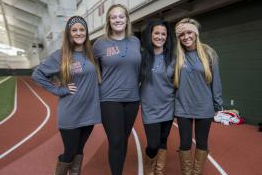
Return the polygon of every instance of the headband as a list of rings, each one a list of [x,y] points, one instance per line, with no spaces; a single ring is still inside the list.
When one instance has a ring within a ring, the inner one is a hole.
[[[68,24],[69,30],[74,24],[78,23],[82,24],[87,30],[87,24],[85,20],[81,17],[80,16],[76,16],[71,18],[70,18],[68,22]]]
[[[185,31],[189,31],[193,32],[197,35],[199,35],[199,33],[198,29],[194,24],[188,23],[180,23],[176,28],[176,36],[179,37],[181,33],[183,33]]]

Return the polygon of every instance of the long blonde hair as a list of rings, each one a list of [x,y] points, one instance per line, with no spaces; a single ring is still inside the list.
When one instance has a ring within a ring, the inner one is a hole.
[[[68,25],[69,22],[69,20],[77,16],[72,16],[68,21],[65,30],[63,38],[63,42],[61,50],[62,50],[61,61],[61,82],[63,86],[66,86],[71,81],[70,66],[72,62],[73,58],[73,54],[75,45],[73,40],[71,38],[70,33],[70,29]],[[99,67],[99,66],[95,60],[94,55],[92,51],[91,43],[89,39],[88,28],[86,28],[86,39],[84,43],[84,49],[86,56],[86,58],[90,60],[93,65],[95,65],[96,71],[98,78],[99,84],[102,81],[101,74]]]
[[[122,8],[125,12],[126,20],[125,37],[128,37],[132,35],[132,28],[129,15],[127,8],[124,5],[120,4],[115,4],[111,5],[107,11],[106,16],[106,21],[104,29],[105,29],[105,37],[109,40],[112,35],[112,29],[110,25],[110,14],[111,10],[118,7]]]
[[[196,35],[196,46],[197,52],[201,62],[203,65],[204,69],[205,79],[207,84],[211,83],[212,79],[212,72],[210,66],[210,61],[212,65],[213,63],[213,58],[208,54],[204,48],[208,48],[208,46],[204,44],[202,44],[200,40],[198,35]],[[185,49],[182,45],[178,35],[177,40],[176,57],[177,59],[175,67],[174,76],[174,85],[177,89],[179,87],[180,81],[181,70],[184,64],[185,58]],[[175,25],[177,26],[182,23],[189,23],[195,25],[198,29],[200,26],[200,25],[196,20],[189,18],[185,18],[181,20]]]

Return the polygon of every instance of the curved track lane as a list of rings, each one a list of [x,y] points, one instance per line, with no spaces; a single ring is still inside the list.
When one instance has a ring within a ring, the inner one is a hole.
[[[63,148],[62,145],[60,135],[56,127],[56,112],[57,98],[36,85],[29,78],[25,78],[26,83],[35,91],[36,91],[43,100],[47,103],[51,110],[51,117],[44,127],[37,134],[22,145],[16,150],[9,154],[1,160],[0,165],[1,173],[14,175],[23,173],[29,175],[37,174],[40,175],[53,174],[57,157],[61,152]],[[0,137],[5,138],[7,134],[9,139],[1,145],[1,153],[10,147],[22,138],[25,137],[33,131],[41,122],[46,114],[43,104],[33,96],[28,87],[22,81],[20,77],[18,80],[18,110],[10,120],[1,126],[1,131],[5,131]],[[83,165],[83,170],[85,174],[86,168],[88,168],[87,172],[91,170],[96,174],[105,174],[110,171],[107,161],[107,140],[102,125],[101,125],[96,125],[87,143],[84,151],[85,155]],[[137,174],[138,167],[136,163],[138,158],[137,157],[136,143],[132,136],[129,143],[130,150],[134,151],[128,151],[127,156],[125,170],[130,175]],[[96,166],[89,167],[92,163],[99,164],[100,162],[104,164],[100,167],[94,167]],[[102,160],[95,161],[101,158]],[[12,128],[18,128],[15,130]]]
[[[46,91],[39,87],[28,78],[23,78],[28,84],[47,104],[50,108],[50,118],[41,130],[34,136],[24,143],[18,148],[0,160],[0,164],[1,174],[16,175],[24,174],[29,175],[42,175],[53,174],[57,157],[61,152],[63,148],[60,136],[56,123],[56,114],[57,98]],[[209,139],[210,156],[224,169],[227,174],[234,175],[262,175],[260,168],[262,155],[262,136],[254,126],[247,125],[233,126],[224,126],[220,124],[213,123],[211,129]],[[1,154],[25,137],[37,128],[45,118],[47,112],[45,108],[28,87],[18,77],[18,103],[17,110],[12,118],[2,125],[0,125],[0,138],[5,141],[1,143],[0,148]],[[107,157],[107,151],[108,145],[105,133],[101,124],[96,125],[85,147],[84,153],[83,174],[102,175],[109,175],[110,173]],[[168,140],[167,163],[167,175],[180,174],[180,168],[178,155],[176,151],[179,146],[179,137],[177,127],[173,126]],[[132,133],[129,140],[127,156],[123,175],[143,175],[138,172],[139,167],[137,144]],[[142,122],[141,117],[139,112],[134,128],[141,145],[141,150],[144,151],[146,143],[146,139]],[[203,174],[210,175],[219,175],[221,174],[211,162],[208,160]]]

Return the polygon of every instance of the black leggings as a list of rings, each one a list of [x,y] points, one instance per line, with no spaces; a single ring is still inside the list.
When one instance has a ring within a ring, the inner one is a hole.
[[[101,102],[101,106],[102,122],[104,128],[108,139],[109,144],[109,148],[108,155],[110,167],[112,175],[121,175],[122,173],[125,159],[127,150],[128,140],[136,118],[139,106],[139,102],[112,102],[106,101],[108,102]]]
[[[177,117],[178,127],[179,125],[180,143],[180,150],[185,151],[189,150],[191,149],[192,141],[192,136],[193,120],[195,120],[195,131],[196,147],[199,149],[203,150],[207,150],[208,148],[208,137],[212,120],[213,120],[213,118],[201,119],[195,119],[189,118]]]
[[[171,127],[172,127],[173,120],[169,121],[161,122],[160,123],[144,124],[145,131],[147,139],[147,141],[146,154],[151,158],[155,157],[158,151],[158,149],[167,149],[167,139],[169,135]]]
[[[88,126],[86,126],[74,129],[60,129],[60,131],[64,146],[64,152],[63,154],[59,156],[59,160],[63,162],[66,162],[71,163],[74,158],[76,154],[83,154],[83,150],[86,142],[92,131],[94,126],[92,125]]]

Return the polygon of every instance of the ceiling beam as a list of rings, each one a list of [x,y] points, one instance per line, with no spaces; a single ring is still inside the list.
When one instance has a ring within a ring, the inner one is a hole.
[[[33,37],[34,35],[35,34],[26,30],[24,30],[20,28],[18,28],[15,26],[10,25],[9,28],[10,32],[13,33],[11,32],[15,33],[20,34],[27,37]]]
[[[20,28],[22,27],[11,25],[9,23],[9,27],[10,31],[18,31],[26,34],[27,35],[34,35],[34,33],[30,31]]]
[[[27,50],[32,47],[26,43],[22,41],[20,41],[16,39],[14,41],[13,39],[14,47],[19,48],[25,50]]]
[[[44,5],[48,5],[49,1],[48,3],[48,0],[35,0],[38,1],[40,3],[42,3]]]
[[[8,42],[9,46],[12,46],[12,42],[11,42],[9,29],[8,26],[9,28],[7,20],[5,13],[4,2],[3,4],[2,0],[0,0],[0,6],[3,18],[4,25],[7,33]]]
[[[32,15],[32,14],[22,10],[13,6],[7,5],[5,5],[5,12],[6,16],[8,16],[25,22],[35,26],[38,26],[39,22],[40,22],[41,18],[35,15]]]
[[[22,40],[29,43],[33,43],[35,39],[34,38],[30,38],[23,36],[19,34],[12,33],[11,35],[11,39],[18,38],[20,40]]]
[[[32,31],[17,25],[14,25],[9,23],[9,27],[12,31],[13,29],[16,30],[20,30],[24,32],[29,33],[33,36],[36,34]]]
[[[38,32],[38,28],[35,26],[31,25],[28,23],[24,22],[20,20],[15,19],[7,16],[7,20],[9,25],[11,25],[21,28],[30,32],[34,33],[34,34]]]
[[[31,45],[24,41],[20,39],[16,38],[12,38],[12,40],[14,44],[17,43],[22,43],[24,46],[28,46],[26,47],[28,50],[29,46],[31,46]]]
[[[32,14],[33,15],[37,16],[41,18],[41,17],[47,9],[47,7],[38,1],[22,0],[2,0],[3,2],[4,3],[22,10]]]

